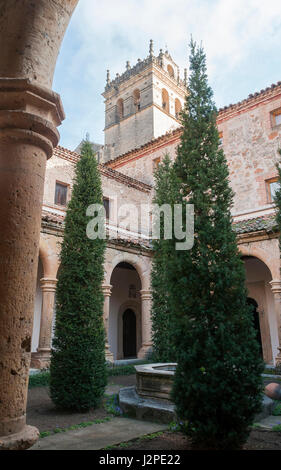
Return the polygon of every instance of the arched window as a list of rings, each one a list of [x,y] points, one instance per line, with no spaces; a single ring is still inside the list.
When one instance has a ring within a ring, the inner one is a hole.
[[[117,117],[118,119],[122,119],[124,116],[124,104],[123,99],[120,98],[117,102]]]
[[[170,112],[169,105],[169,95],[166,89],[162,89],[162,106],[163,110],[166,110],[164,111],[168,113]]]
[[[174,78],[174,70],[173,68],[170,64],[167,66],[167,70],[170,76],[170,77]]]
[[[175,100],[175,115],[176,119],[179,119],[180,118],[180,114],[182,107],[180,100],[177,97]]]
[[[139,89],[135,89],[137,90],[134,90],[133,95],[134,104],[135,112],[139,111],[140,109],[140,93]]]

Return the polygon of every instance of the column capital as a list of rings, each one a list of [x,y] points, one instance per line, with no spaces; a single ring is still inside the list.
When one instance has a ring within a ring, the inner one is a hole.
[[[43,292],[55,292],[58,280],[55,278],[43,278],[41,279],[40,280],[40,286]]]
[[[103,293],[105,297],[111,297],[112,292],[110,291],[112,291],[112,287],[114,286],[111,285],[102,285],[102,287]]]
[[[281,294],[281,280],[273,280],[269,282],[273,294]]]
[[[140,291],[141,299],[144,300],[151,300],[152,298],[152,290],[142,290]]]
[[[53,150],[58,144],[59,138],[59,134],[56,128],[64,120],[65,116],[61,100],[59,95],[45,87],[41,86],[29,79],[17,78],[0,78],[0,100],[1,104],[0,117],[0,140],[21,142],[24,144],[32,144],[37,146],[45,151],[48,159],[52,156]]]

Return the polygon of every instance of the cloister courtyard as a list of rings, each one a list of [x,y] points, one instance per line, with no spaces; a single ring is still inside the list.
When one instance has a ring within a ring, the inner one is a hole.
[[[95,100],[105,104],[103,117],[89,113],[84,94],[85,113],[74,117],[70,134],[80,135],[75,147],[62,147],[58,130],[66,117],[61,96],[53,90],[54,72],[67,28],[80,0],[0,0],[0,391],[0,450],[33,450],[166,451],[207,450],[232,447],[237,450],[281,450],[281,266],[280,262],[281,218],[281,81],[257,91],[255,82],[248,96],[217,110],[207,76],[207,67],[221,84],[201,45],[189,40],[189,69],[180,67],[175,58],[180,51],[157,50],[154,39],[147,40],[143,59],[127,60],[124,68],[111,52],[107,57],[118,70],[114,78],[99,54],[93,77],[103,68],[103,90],[95,91]],[[74,133],[80,124],[98,126],[105,142],[99,144],[92,135]],[[94,225],[98,211],[102,211],[102,237],[89,236],[89,227]],[[76,84],[79,78],[68,64],[62,86],[68,93],[70,76]],[[193,218],[176,219],[177,205],[185,209],[190,205]],[[75,65],[82,34],[70,37]],[[170,237],[161,239],[160,232],[167,232],[166,215],[174,217]],[[159,237],[154,237],[155,205],[159,210]],[[79,69],[80,80],[93,72],[89,63],[89,71]],[[188,248],[178,248],[191,234],[192,242]],[[166,31],[174,38],[174,24]],[[131,53],[129,42],[120,47]],[[73,90],[71,102],[79,101]],[[104,48],[111,36],[104,36]]]

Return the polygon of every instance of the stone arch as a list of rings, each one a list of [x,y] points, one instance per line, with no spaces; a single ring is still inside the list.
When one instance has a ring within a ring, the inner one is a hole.
[[[51,90],[53,75],[61,43],[71,16],[79,0],[39,0],[32,2],[25,0],[18,2],[0,0],[0,42],[3,46],[0,57],[0,88],[5,94],[5,106],[2,115],[1,163],[7,177],[1,188],[5,197],[1,197],[1,216],[6,222],[3,234],[3,240],[13,239],[13,244],[2,243],[0,249],[7,262],[0,274],[1,296],[3,316],[3,326],[0,341],[9,336],[10,346],[3,353],[2,379],[0,385],[0,433],[1,449],[10,448],[23,450],[31,446],[40,437],[37,428],[26,425],[26,408],[31,335],[36,272],[36,258],[38,257],[40,233],[42,200],[46,160],[52,156],[53,148],[57,146],[60,136],[56,128],[65,117],[60,97]],[[17,363],[17,373],[11,377],[11,370]],[[17,287],[13,290],[7,289],[8,283]],[[20,104],[15,114],[15,103]],[[45,262],[44,251],[40,250]]]
[[[177,97],[175,100],[175,116],[178,120],[180,117],[180,113],[182,109],[182,106],[180,101]]]
[[[117,119],[119,120],[123,118],[124,116],[124,102],[122,98],[119,98],[116,105],[117,109]]]
[[[246,245],[238,245],[238,247],[239,251],[242,256],[249,256],[258,258],[261,261],[266,265],[270,272],[272,277],[272,279],[280,279],[280,264],[270,260],[269,253],[268,255],[267,251],[260,247],[254,246],[250,244]]]
[[[240,252],[242,254],[245,268],[245,285],[247,289],[248,302],[252,298],[252,304],[255,303],[257,317],[259,321],[261,346],[264,360],[266,363],[271,364],[273,360],[278,340],[276,326],[276,317],[274,297],[272,290],[272,279],[274,274],[272,271],[273,266],[265,255],[265,250],[259,247],[248,247],[246,244]]]
[[[162,90],[162,107],[165,112],[169,113],[170,111],[169,95],[168,91],[164,88]]]
[[[140,110],[140,99],[141,101],[140,91],[139,89],[135,89],[133,93],[134,107],[136,112]]]
[[[105,277],[105,284],[110,284],[111,277],[114,270],[117,265],[123,262],[130,264],[135,268],[140,278],[143,291],[144,290],[150,290],[150,270],[146,263],[136,255],[131,253],[124,252],[118,254],[113,258],[111,262],[107,262],[105,268],[106,268]]]

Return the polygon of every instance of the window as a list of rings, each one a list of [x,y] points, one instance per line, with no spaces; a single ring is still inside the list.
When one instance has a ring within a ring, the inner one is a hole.
[[[266,181],[267,189],[267,193],[268,203],[273,203],[274,201],[274,197],[276,193],[276,192],[279,188],[278,178],[276,177],[274,178],[272,178]]]
[[[162,107],[164,111],[168,113],[170,112],[169,107],[169,95],[166,89],[162,89]]]
[[[110,212],[110,202],[108,198],[103,198],[103,203],[105,210],[106,216],[106,220],[109,220]]]
[[[176,119],[180,119],[180,113],[182,108],[180,100],[177,97],[175,100],[175,115]]]
[[[124,104],[123,99],[120,98],[117,102],[117,117],[118,119],[122,119],[124,116]]]
[[[156,171],[161,161],[160,157],[159,157],[153,160],[153,171]]]
[[[136,112],[140,110],[140,92],[137,88],[133,93],[133,95],[135,111]]]
[[[275,110],[271,113],[272,115],[272,126],[276,126],[281,125],[281,108],[280,108],[276,110]]]
[[[219,145],[222,146],[223,144],[223,132],[219,132]]]
[[[57,182],[56,181],[55,198],[55,204],[57,205],[66,206],[67,202],[67,199],[68,185],[63,183]]]

